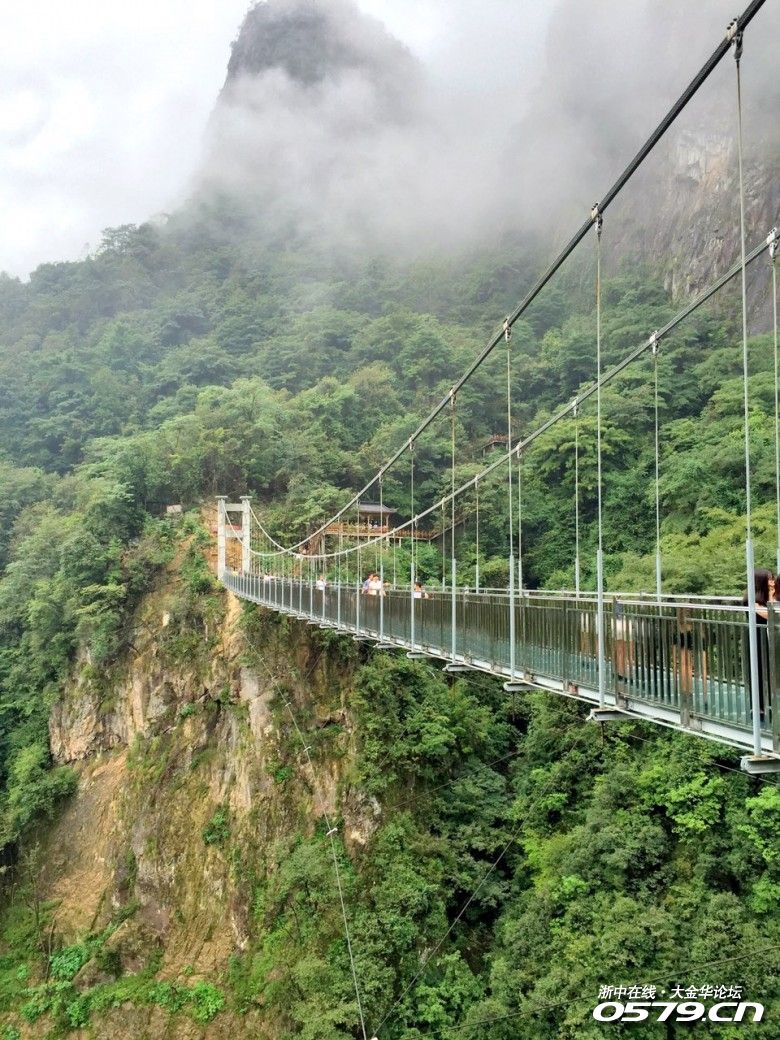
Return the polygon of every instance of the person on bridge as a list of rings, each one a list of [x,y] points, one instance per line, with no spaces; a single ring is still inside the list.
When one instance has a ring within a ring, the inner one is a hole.
[[[756,605],[756,621],[758,628],[758,644],[757,665],[761,720],[765,722],[768,697],[764,676],[768,676],[768,667],[765,668],[765,660],[768,666],[768,637],[767,628],[769,612],[768,604],[776,602],[776,577],[771,571],[764,569],[756,569],[754,573],[755,601]],[[746,638],[744,647],[746,667],[746,689],[750,690],[750,664],[749,643]],[[747,589],[743,595],[743,606],[747,607],[748,603]]]
[[[368,589],[368,594],[372,596],[377,596],[383,594],[382,583],[379,577],[376,573],[372,573],[369,578]]]
[[[316,587],[318,591],[324,591],[327,587],[327,580],[325,575],[321,575],[316,582]]]
[[[766,624],[768,620],[768,602],[775,602],[776,582],[776,577],[771,571],[763,569],[756,569],[754,573],[756,612],[758,624]],[[748,606],[748,595],[746,590],[743,596],[743,605]]]

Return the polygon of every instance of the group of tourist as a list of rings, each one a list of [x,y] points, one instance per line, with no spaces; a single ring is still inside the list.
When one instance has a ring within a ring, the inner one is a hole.
[[[375,596],[384,596],[394,586],[372,570],[364,579],[361,586],[361,591],[364,595]],[[413,597],[417,599],[428,599],[429,595],[423,588],[420,582],[414,582]],[[318,577],[315,583],[316,590],[324,592],[330,586],[327,577],[323,574]]]

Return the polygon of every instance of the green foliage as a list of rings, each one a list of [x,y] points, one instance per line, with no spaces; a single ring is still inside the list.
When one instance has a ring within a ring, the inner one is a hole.
[[[36,818],[52,815],[58,802],[75,790],[76,775],[68,768],[52,769],[48,748],[47,716],[58,688],[67,675],[78,646],[89,655],[97,676],[115,659],[123,647],[127,611],[147,587],[153,573],[169,555],[169,532],[165,525],[139,521],[134,507],[115,485],[100,481],[83,483],[72,479],[58,494],[71,497],[70,512],[53,504],[40,507],[33,521],[11,545],[9,563],[0,581],[0,845],[11,845]],[[116,533],[134,540],[123,546]]]
[[[226,845],[230,837],[230,826],[229,811],[226,806],[220,806],[203,829],[202,834],[203,840],[206,845],[211,845],[222,846]]]
[[[50,957],[49,971],[50,977],[55,980],[63,980],[68,981],[72,980],[81,968],[91,957],[94,951],[88,944],[83,943],[67,947]]]
[[[363,745],[363,781],[369,791],[378,792],[399,781],[407,773],[426,779],[431,769],[446,766],[487,746],[489,742],[505,740],[505,732],[488,707],[476,699],[467,683],[448,684],[428,666],[387,655],[376,655],[362,668],[356,678],[356,706],[360,714]]]
[[[290,777],[292,773],[292,768],[289,766],[281,765],[274,768],[272,772],[273,779],[276,784],[284,784]]]
[[[191,1007],[191,1015],[195,1022],[203,1024],[210,1022],[225,1006],[225,997],[221,990],[214,985],[204,981],[199,981],[191,988],[189,996]]]
[[[88,1023],[91,1012],[91,1002],[88,993],[77,997],[65,1006],[65,1017],[69,1026],[74,1029],[84,1026]]]
[[[144,994],[145,1001],[160,1007],[171,1013],[176,1013],[186,1006],[188,1001],[188,993],[185,988],[166,981],[158,981],[152,983],[146,990]]]
[[[201,549],[202,543],[195,539],[190,545],[180,566],[179,573],[189,596],[195,599],[206,594],[216,592],[217,584]]]

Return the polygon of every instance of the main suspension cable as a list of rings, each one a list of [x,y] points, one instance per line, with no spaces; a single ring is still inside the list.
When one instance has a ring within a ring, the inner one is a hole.
[[[733,35],[727,34],[668,111],[633,158],[594,208],[602,215],[649,155],[730,49]],[[508,324],[510,329],[525,312],[593,227],[594,219],[592,214],[582,225],[529,291],[514,311],[508,316],[501,329],[493,335],[483,350],[453,385],[451,390],[457,393],[501,342]],[[406,441],[384,464],[368,484],[354,496],[352,500],[322,525],[311,537],[321,534],[327,526],[334,523],[372,487],[378,478],[397,462],[406,449]],[[450,392],[436,405],[411,436],[416,441],[449,404]],[[740,31],[744,30],[767,0],[752,0],[738,20]],[[294,545],[287,547],[289,552],[299,549],[309,540],[305,538]]]
[[[595,381],[579,393],[577,398],[562,407],[519,442],[515,449],[511,450],[486,467],[456,490],[456,495],[460,495],[475,485],[478,480],[483,480],[502,467],[511,463],[511,454],[525,450],[558,423],[569,416],[577,405],[583,403],[596,394],[601,387],[606,386],[652,347],[654,336],[660,341],[669,334],[741,272],[743,263],[736,261],[732,267],[681,309],[677,314]],[[430,516],[437,510],[444,507],[449,500],[449,493],[441,500],[414,515],[413,519],[397,526],[392,530],[395,536]],[[768,249],[768,240],[764,239],[745,257],[748,266]],[[253,553],[254,556],[277,557],[284,554],[295,557],[302,556],[293,548],[282,548],[279,552]],[[319,553],[320,558],[334,557],[336,553]],[[374,545],[377,540],[367,539],[364,548]],[[346,554],[358,549],[354,546],[343,550]],[[257,524],[266,533],[264,528],[253,512]]]

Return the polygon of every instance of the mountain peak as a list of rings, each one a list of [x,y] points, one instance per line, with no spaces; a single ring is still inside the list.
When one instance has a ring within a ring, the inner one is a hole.
[[[242,81],[262,79],[268,72],[281,71],[294,83],[307,87],[334,81],[351,72],[367,78],[382,95],[391,112],[398,114],[406,107],[402,100],[407,96],[409,76],[417,74],[416,62],[404,46],[388,32],[380,22],[364,14],[348,0],[265,0],[250,9],[233,44],[222,98],[230,101]]]

